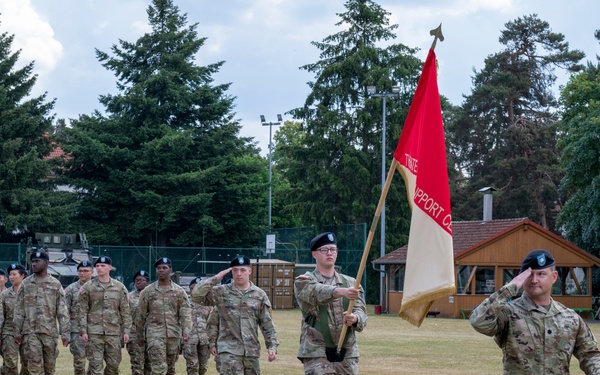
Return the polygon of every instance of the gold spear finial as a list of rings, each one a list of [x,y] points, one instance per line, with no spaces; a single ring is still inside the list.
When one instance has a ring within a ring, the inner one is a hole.
[[[441,22],[440,24],[437,28],[430,30],[430,35],[433,36],[434,36],[434,40],[431,46],[431,49],[435,50],[436,43],[439,38],[440,41],[444,41],[444,37],[442,33]]]

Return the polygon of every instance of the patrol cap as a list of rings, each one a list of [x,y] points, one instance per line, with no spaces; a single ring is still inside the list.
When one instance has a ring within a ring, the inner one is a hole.
[[[238,256],[231,261],[230,266],[230,267],[243,266],[251,267],[250,260],[245,256]]]
[[[106,256],[101,256],[95,260],[94,265],[94,266],[98,264],[103,264],[112,265],[112,261],[110,257]]]
[[[93,268],[93,266],[91,262],[87,260],[82,260],[77,266],[76,268],[78,269],[82,267]]]
[[[143,270],[140,270],[134,274],[133,278],[134,282],[135,280],[138,276],[144,277],[147,280],[149,281],[150,279],[150,277],[147,271]]]
[[[159,266],[160,265],[164,264],[170,266],[168,267],[172,267],[172,263],[170,259],[166,257],[162,257],[155,261],[154,266],[155,268]]]
[[[201,280],[201,278],[200,277],[196,277],[194,278],[190,281],[189,285],[190,291],[192,288],[192,286],[200,282]]]
[[[20,264],[12,263],[14,264],[9,265],[9,266],[7,269],[7,273],[10,273],[10,271],[16,270],[20,272],[20,273],[24,273],[27,274],[27,272],[24,266]],[[1,270],[0,268],[1,273],[4,274],[4,270]]]
[[[331,244],[335,245],[337,244],[337,240],[335,234],[331,232],[325,232],[318,235],[311,240],[310,247],[311,251],[314,251],[321,247],[325,245]]]
[[[541,249],[537,249],[528,253],[524,259],[521,266],[520,273],[530,268],[534,270],[544,269],[555,265],[555,261],[552,255],[548,251]]]
[[[30,256],[30,260],[39,259],[49,261],[49,254],[43,251],[38,251],[33,253]]]

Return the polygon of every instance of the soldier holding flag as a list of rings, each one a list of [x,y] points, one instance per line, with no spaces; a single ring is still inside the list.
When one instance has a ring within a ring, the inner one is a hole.
[[[360,288],[355,288],[355,280],[348,276],[335,272],[335,263],[338,251],[335,233],[325,232],[315,237],[311,242],[311,253],[316,262],[316,270],[298,276],[295,281],[295,294],[299,305],[302,310],[303,318],[298,356],[304,366],[305,374],[323,375],[328,374],[358,374],[358,360],[359,356],[355,332],[361,332],[367,324],[367,318],[364,294]],[[345,341],[339,352],[336,346],[344,325],[348,327],[348,333],[345,337]],[[347,312],[350,299],[355,301],[351,314]]]

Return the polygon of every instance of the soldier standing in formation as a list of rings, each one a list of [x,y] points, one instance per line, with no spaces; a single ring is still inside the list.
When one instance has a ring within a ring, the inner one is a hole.
[[[100,256],[94,264],[98,277],[83,285],[79,293],[80,315],[80,332],[83,340],[87,345],[87,352],[89,360],[89,375],[96,375],[103,374],[107,375],[118,374],[121,360],[121,336],[124,343],[128,343],[131,324],[131,315],[129,304],[127,288],[120,282],[110,277],[110,271],[112,267],[112,260],[106,256]],[[107,364],[103,372],[103,360]]]
[[[175,364],[179,355],[180,341],[188,342],[191,324],[191,312],[187,294],[182,287],[171,281],[170,277],[172,269],[172,263],[168,258],[164,257],[157,260],[154,264],[157,274],[158,280],[148,286],[141,292],[136,317],[137,340],[140,346],[146,345],[146,353],[149,357],[151,371],[153,375],[164,374],[175,375]]]
[[[335,272],[335,262],[337,258],[337,241],[335,233],[325,232],[312,239],[310,248],[313,257],[316,261],[316,270],[298,276],[295,281],[295,295],[303,315],[298,358],[303,362],[305,374],[321,375],[326,374],[346,374],[351,375],[358,374],[358,360],[359,356],[355,332],[361,332],[367,324],[366,307],[362,290],[354,287],[355,279]],[[338,354],[337,347],[344,324],[348,327],[344,342]],[[351,314],[347,313],[350,300],[356,300]]]
[[[204,306],[192,301],[191,308],[192,326],[189,341],[183,344],[183,355],[186,361],[187,375],[205,375],[208,369],[208,361],[210,358],[209,344],[207,330],[207,320],[212,310],[211,306]],[[194,286],[202,279],[198,277],[191,280],[189,285],[190,291],[193,290]]]
[[[143,346],[138,345],[137,330],[135,322],[140,294],[143,289],[148,286],[150,278],[148,273],[144,270],[139,270],[134,276],[133,278],[135,290],[129,293],[130,310],[132,315],[132,324],[130,338],[129,342],[127,344],[127,350],[130,356],[131,370],[132,375],[137,375],[150,374],[150,370],[148,358],[145,354],[145,345]]]
[[[275,360],[278,346],[277,335],[270,312],[270,302],[265,292],[250,282],[250,277],[252,270],[249,259],[244,256],[233,258],[229,268],[206,280],[197,285],[192,292],[192,301],[204,305],[215,306],[219,313],[219,330],[216,349],[212,351],[213,356],[218,353],[220,360],[220,374],[260,374],[260,343],[258,339],[258,327],[263,332],[270,362]],[[233,275],[233,282],[229,284],[218,285],[230,271]]]
[[[58,355],[57,340],[60,331],[64,347],[68,346],[70,333],[69,326],[69,317],[64,298],[64,291],[59,281],[47,273],[49,258],[48,254],[44,252],[35,252],[30,255],[33,274],[24,279],[18,291],[14,315],[15,340],[18,345],[24,342],[27,361],[27,368],[31,375],[54,374],[56,359]],[[58,320],[59,330],[56,329]]]
[[[70,351],[73,356],[74,375],[86,375],[85,365],[86,359],[86,344],[81,338],[79,326],[79,311],[80,313],[78,298],[80,290],[85,283],[92,279],[93,273],[93,268],[92,263],[86,260],[82,260],[77,266],[77,271],[79,280],[69,285],[65,290],[65,301],[70,317],[70,330],[71,334],[70,341]]]
[[[4,359],[1,373],[4,375],[18,375],[18,369],[19,355],[21,360],[21,375],[28,374],[23,349],[23,345],[18,345],[15,341],[15,337],[13,320],[14,316],[14,308],[16,303],[18,290],[27,273],[24,266],[17,264],[11,264],[8,268],[9,277],[12,287],[6,289],[0,295],[0,305],[3,306],[2,311],[4,322],[2,326],[2,355]]]

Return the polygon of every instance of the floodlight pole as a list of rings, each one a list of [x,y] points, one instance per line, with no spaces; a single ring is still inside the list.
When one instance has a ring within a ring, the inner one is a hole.
[[[281,114],[277,114],[278,122],[266,122],[264,115],[260,115],[261,121],[262,126],[269,126],[269,179],[268,202],[268,234],[271,234],[272,224],[272,126],[281,125],[283,121]],[[269,258],[271,258],[271,254],[269,252]]]
[[[376,93],[376,86],[368,86],[367,89],[369,96],[374,97],[380,97],[383,99],[382,114],[382,122],[381,165],[381,180],[382,192],[385,185],[386,177],[386,99],[389,97],[394,97],[398,95],[399,90],[399,86],[392,86],[392,93]],[[380,230],[380,257],[385,256],[385,200],[383,203],[380,220],[381,229]],[[380,306],[383,306],[384,291],[383,289],[385,273],[385,265],[380,265]]]

